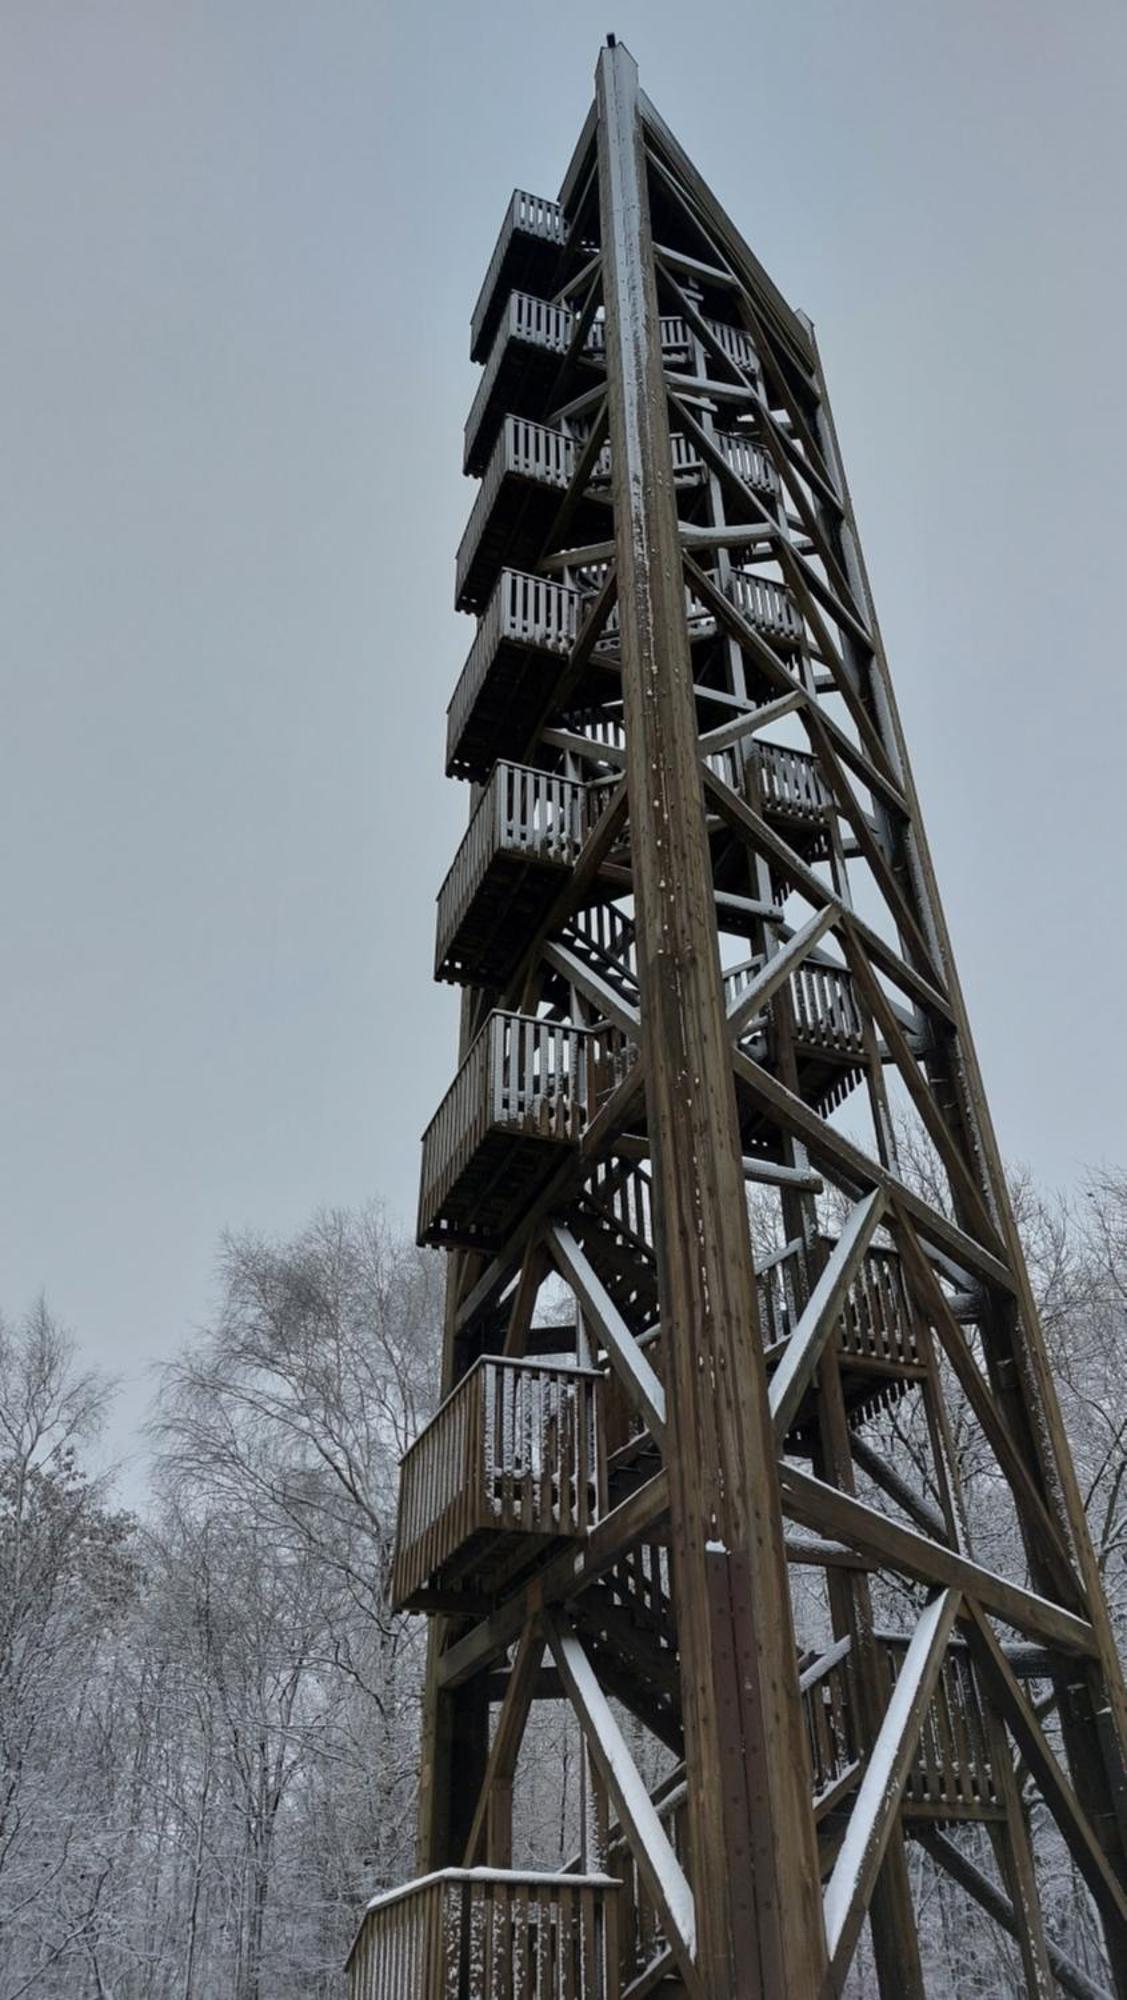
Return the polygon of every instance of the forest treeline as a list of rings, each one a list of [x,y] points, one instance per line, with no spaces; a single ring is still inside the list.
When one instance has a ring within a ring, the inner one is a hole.
[[[214,1321],[162,1375],[150,1430],[153,1499],[141,1515],[120,1506],[113,1478],[92,1471],[113,1390],[82,1367],[80,1350],[42,1303],[0,1324],[0,2000],[341,2000],[343,1960],[364,1898],[412,1873],[420,1692],[425,1643],[422,1621],[392,1616],[387,1603],[398,1458],[434,1404],[442,1312],[443,1262],[398,1237],[378,1211],[322,1214],[287,1244],[243,1234],[224,1241]],[[1021,1176],[1013,1186],[1093,1533],[1121,1642],[1127,1635],[1127,1173],[1095,1174],[1070,1200],[1049,1199]],[[911,1859],[930,1974],[953,2000],[1021,1991],[1016,1951],[984,1914],[916,1848]],[[572,1722],[548,1703],[527,1743],[522,1831],[539,1866],[561,1866],[573,1841],[580,1756]],[[951,1385],[954,1433],[979,1559],[1024,1574],[1020,1543],[995,1470]],[[1035,1804],[1032,1831],[1046,1869],[1048,1928],[1076,1964],[1100,1983],[1099,1935],[1083,1888]],[[884,1440],[918,1484],[930,1459],[903,1405],[884,1416]],[[988,1846],[970,1844],[980,1867],[992,1873]],[[853,1984],[867,1992],[863,1954]]]

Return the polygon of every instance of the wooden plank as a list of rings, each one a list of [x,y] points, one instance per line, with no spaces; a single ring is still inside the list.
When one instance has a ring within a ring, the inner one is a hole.
[[[915,1491],[890,1462],[886,1462],[857,1432],[851,1432],[850,1442],[851,1454],[856,1463],[897,1505],[901,1507],[930,1539],[942,1542],[949,1539],[948,1528],[943,1515],[926,1496]]]
[[[490,1867],[511,1866],[512,1830],[512,1786],[515,1767],[533,1699],[544,1646],[544,1636],[534,1616],[522,1634],[499,1713],[464,1854],[463,1865],[471,1869],[483,1858]]]
[[[637,1010],[591,967],[587,965],[565,946],[548,942],[542,949],[541,960],[560,973],[592,1002],[595,1007],[628,1034],[638,1034],[639,1016]]]
[[[840,1982],[849,1963],[893,1828],[927,1711],[961,1601],[959,1590],[952,1588],[937,1596],[921,1616],[894,1688],[883,1723],[872,1747],[850,1819],[824,1897],[826,1933],[833,1977]]]
[[[770,1382],[769,1399],[776,1442],[780,1452],[824,1348],[834,1332],[848,1292],[884,1213],[886,1202],[884,1191],[878,1187],[854,1207],[843,1225],[836,1245],[828,1258]]]
[[[805,690],[795,688],[777,698],[747,709],[746,713],[701,735],[699,741],[700,754],[705,758],[723,749],[743,742],[753,737],[757,730],[770,724],[801,707],[806,698]]]
[[[1082,1592],[1057,1525],[1036,1486],[1031,1472],[1019,1451],[968,1348],[965,1334],[954,1318],[937,1279],[920,1246],[911,1223],[897,1207],[897,1236],[907,1276],[920,1308],[935,1331],[971,1409],[1012,1489],[1019,1509],[1052,1567],[1057,1587],[1076,1608],[1083,1608]]]
[[[802,1140],[829,1179],[856,1196],[875,1187],[882,1187],[890,1201],[895,1198],[910,1216],[921,1238],[930,1246],[950,1257],[962,1270],[975,1273],[1012,1294],[1016,1282],[1010,1269],[857,1146],[829,1126],[816,1111],[741,1050],[733,1051],[734,1070],[761,1104],[783,1128]]]
[[[946,1169],[956,1203],[956,1210],[979,1238],[997,1253],[1005,1254],[982,1194],[940,1114],[934,1096],[921,1073],[891,1002],[877,979],[850,919],[844,916],[840,928],[842,946],[860,994],[871,1013],[904,1082],[914,1106]]]

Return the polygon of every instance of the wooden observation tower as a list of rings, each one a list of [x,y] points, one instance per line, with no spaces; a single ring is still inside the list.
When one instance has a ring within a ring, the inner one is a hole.
[[[1107,1990],[1127,1996],[1124,1685],[964,1011],[810,322],[788,306],[644,94],[631,55],[611,41],[599,57],[595,99],[557,200],[514,194],[472,320],[472,355],[484,368],[465,431],[465,469],[481,480],[457,557],[457,603],[477,624],[449,709],[446,772],[467,786],[469,827],[438,896],[436,971],[463,991],[459,1067],[423,1141],[419,1239],[450,1251],[442,1405],[403,1461],[393,1601],[431,1617],[418,1880],[375,1897],[349,1961],[353,2000],[808,2000],[842,1991],[866,1922],[880,1995],[905,2000],[925,1993],[908,1843],[920,1845],[1016,1939],[1029,1994],[1101,1992],[1047,1934],[1038,1886],[1047,1842],[1091,1892],[1108,1946]],[[522,1739],[538,1703],[571,1703],[584,1741],[586,1806],[573,1863],[558,1875],[522,1869],[512,1825]]]

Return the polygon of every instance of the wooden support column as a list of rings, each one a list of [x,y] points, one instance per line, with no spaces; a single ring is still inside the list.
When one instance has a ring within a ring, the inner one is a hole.
[[[631,829],[638,908],[638,964],[666,1355],[672,1555],[679,1616],[692,1872],[698,1891],[698,1966],[707,2000],[813,1996],[822,1992],[826,1963],[808,1764],[801,1718],[773,1438],[761,1352],[728,1033],[723,1005],[660,343],[645,160],[635,64],[624,48],[612,47],[599,58],[597,97],[607,361]]]

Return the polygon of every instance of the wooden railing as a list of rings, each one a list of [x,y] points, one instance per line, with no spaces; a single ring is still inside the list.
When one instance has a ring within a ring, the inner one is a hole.
[[[500,644],[519,645],[567,657],[578,633],[581,600],[578,591],[559,583],[510,569],[503,569],[478,625],[476,636],[448,707],[447,744],[448,756],[460,739]]]
[[[568,227],[562,209],[556,203],[517,189],[507,207],[498,236],[471,319],[471,352],[476,353],[506,253],[515,234],[521,234],[561,246],[567,242]]]
[[[445,1869],[376,1898],[368,1906],[348,1962],[349,2000],[581,2000],[618,2000],[617,1883],[610,1876],[529,1874],[518,1871]]]
[[[930,1816],[942,1817],[945,1806],[957,1817],[958,1811],[998,1805],[998,1797],[991,1766],[987,1729],[969,1656],[962,1646],[949,1646],[922,1727],[919,1749],[905,1788],[905,1809],[910,1813],[914,1807]],[[894,1683],[901,1666],[909,1640],[882,1635],[880,1642]]]
[[[437,960],[441,966],[495,856],[502,853],[566,867],[573,864],[585,836],[587,824],[586,786],[527,766],[498,762],[481,797],[462,842],[437,897]]]
[[[756,1259],[757,1288],[761,1336],[764,1348],[768,1349],[789,1338],[798,1322],[810,1288],[806,1272],[806,1253],[803,1245],[796,1240],[771,1255]]]
[[[460,597],[472,558],[505,478],[511,476],[562,490],[568,487],[574,470],[576,441],[562,432],[512,415],[506,415],[483,477],[467,526],[459,545],[456,560],[456,590]]]
[[[860,1057],[864,1053],[863,1028],[851,975],[848,970],[806,959],[791,974],[786,986],[793,1015],[794,1041],[802,1048],[825,1048]],[[725,999],[729,1004],[757,975],[761,967],[760,959],[752,959],[724,974]],[[766,1016],[759,1013],[745,1025],[745,1036],[761,1032]]]
[[[854,1356],[911,1368],[920,1364],[917,1322],[906,1289],[899,1255],[893,1248],[877,1244],[869,1247],[846,1295],[838,1326],[838,1340],[843,1357]],[[756,1265],[762,1341],[768,1349],[792,1334],[812,1286],[803,1246],[796,1241]],[[835,1238],[821,1238],[826,1253],[833,1249]]]
[[[601,1377],[593,1371],[489,1356],[480,1357],[446,1399],[402,1460],[392,1600],[399,1607],[441,1576],[453,1559],[481,1534],[584,1537],[601,1511],[605,1483],[597,1402]]]
[[[426,1228],[492,1128],[502,1128],[542,1140],[570,1142],[580,1138],[587,1116],[589,1031],[552,1021],[495,1010],[483,1025],[423,1138],[420,1195],[420,1235]]]
[[[744,329],[708,319],[705,323],[724,352],[739,365],[755,371],[758,366],[757,352],[751,337]],[[660,333],[663,354],[686,352],[693,342],[694,335],[687,321],[681,315],[661,316]],[[605,320],[595,320],[584,344],[588,352],[602,354],[605,350]]]
[[[582,439],[507,413],[489,459],[456,557],[456,589],[459,597],[474,553],[505,478],[514,477],[552,488],[566,489],[571,481]],[[765,634],[788,646],[801,642],[802,622],[792,598],[780,583],[738,570],[732,576],[728,592],[739,610]],[[740,435],[717,432],[716,447],[746,481],[762,494],[778,491],[778,477],[771,458],[759,445]],[[678,432],[671,435],[674,478],[696,482],[704,475],[704,462],[691,439]],[[605,445],[591,472],[590,491],[606,493],[611,477],[610,446]]]
[[[847,1638],[833,1645],[800,1674],[800,1693],[810,1759],[815,1813],[826,1810],[836,1795],[859,1768],[860,1750],[855,1718],[852,1713],[848,1660],[850,1644]]]
[[[842,1352],[897,1364],[918,1364],[920,1360],[916,1319],[907,1294],[900,1258],[894,1250],[880,1246],[871,1246],[847,1295],[838,1333]]]
[[[830,807],[830,795],[815,758],[809,753],[754,738],[751,748],[765,810],[792,818],[825,819]]]
[[[760,494],[773,495],[778,491],[779,481],[772,459],[763,447],[744,435],[717,431],[714,440],[717,450],[738,476]],[[692,437],[675,431],[670,436],[674,482],[698,483],[705,473],[705,461]],[[592,484],[609,484],[611,473],[610,445],[604,447],[595,465]],[[693,600],[691,609],[698,617],[712,616]],[[781,586],[767,584],[770,589],[779,590]],[[756,615],[750,607],[746,615]]]
[[[808,957],[791,976],[788,986],[794,1017],[795,1041],[804,1046],[824,1047],[860,1055],[864,1049],[862,1021],[851,974],[846,969],[817,963]]]
[[[575,323],[574,315],[569,309],[515,290],[510,295],[504,310],[465,425],[464,436],[467,456],[492,394],[504,361],[507,344],[511,340],[517,340],[563,357],[569,349]]]
[[[751,572],[736,570],[731,575],[725,589],[734,606],[758,629],[782,643],[793,645],[801,642],[803,630],[802,620],[792,597],[782,585]]]

